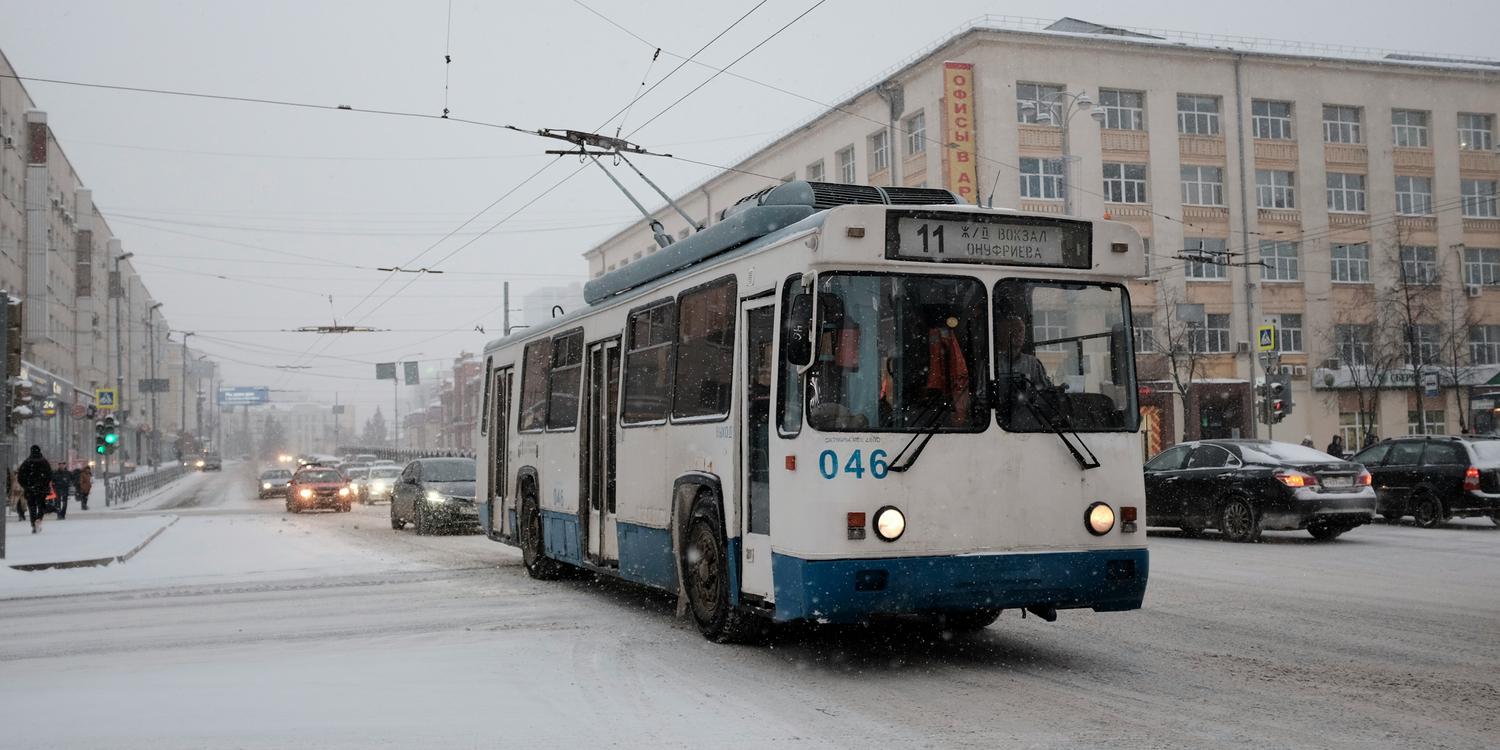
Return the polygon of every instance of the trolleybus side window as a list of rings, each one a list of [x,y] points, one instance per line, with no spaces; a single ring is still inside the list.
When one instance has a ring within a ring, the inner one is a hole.
[[[807,424],[821,431],[983,431],[987,418],[988,331],[985,287],[970,277],[858,273],[827,273],[819,276],[818,319],[814,342],[815,358],[807,388]]]
[[[557,335],[553,339],[546,425],[548,430],[571,429],[576,427],[579,408],[579,397],[582,369],[583,333],[582,328]]]
[[[802,293],[802,274],[793,274],[786,280],[781,303],[781,315],[782,319],[781,340],[782,354],[778,359],[781,369],[777,409],[779,434],[784,437],[793,437],[800,433],[802,425],[802,408],[803,380],[797,364],[789,361],[785,353],[789,340],[788,331],[792,320],[794,299]],[[811,320],[803,322],[810,327]]]
[[[622,424],[629,425],[665,422],[670,403],[672,354],[675,335],[675,300],[668,299],[632,312],[628,319],[623,394]]]
[[[488,429],[492,384],[494,378],[492,357],[485,358],[483,394],[480,415],[480,435],[488,435]]]
[[[1139,420],[1128,293],[1118,284],[1007,279],[998,282],[995,289],[997,414],[1004,429],[1020,432],[1097,432],[1134,431]]]
[[[524,350],[524,359],[518,428],[518,432],[533,432],[542,430],[546,420],[548,381],[547,377],[551,359],[551,339],[543,339],[527,345]]]
[[[680,295],[675,363],[672,414],[674,420],[727,415],[731,404],[734,359],[734,330],[737,311],[736,280],[732,275]]]

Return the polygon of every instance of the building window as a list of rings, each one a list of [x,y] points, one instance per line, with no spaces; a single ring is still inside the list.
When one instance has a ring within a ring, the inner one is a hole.
[[[1293,353],[1303,352],[1303,314],[1284,313],[1279,315],[1276,330],[1276,339],[1277,349],[1282,352]]]
[[[1491,115],[1471,113],[1458,113],[1458,131],[1460,148],[1464,150],[1473,150],[1488,151],[1494,147],[1493,134],[1493,119]]]
[[[1034,342],[1039,342],[1062,338],[1068,335],[1068,322],[1067,309],[1038,309],[1034,311],[1032,323]],[[1062,343],[1040,344],[1034,347],[1036,351],[1050,351],[1061,352],[1066,350],[1066,345]]]
[[[1063,199],[1064,173],[1063,159],[1022,158],[1019,163],[1020,169],[1020,191],[1023,198],[1058,200]]]
[[[1353,412],[1339,412],[1339,433],[1347,450],[1352,451],[1356,450],[1358,446],[1369,447],[1364,445],[1366,434],[1379,434],[1379,427],[1377,415],[1357,411]]]
[[[1132,313],[1135,349],[1137,353],[1151,353],[1157,351],[1154,338],[1154,313],[1137,311]]]
[[[685,292],[679,297],[676,354],[674,363],[673,420],[724,415],[728,413],[731,401],[734,358],[734,334],[736,311],[736,278],[729,276],[697,289]]]
[[[1471,361],[1473,365],[1495,365],[1500,364],[1500,325],[1477,325],[1469,327],[1469,345]]]
[[[1329,172],[1327,176],[1327,189],[1328,211],[1339,213],[1366,213],[1366,197],[1365,176],[1361,174]]]
[[[630,314],[626,329],[627,334],[621,420],[625,425],[665,421],[670,401],[672,350],[675,332],[675,301],[669,299]]]
[[[1189,260],[1185,265],[1186,278],[1190,280],[1211,280],[1215,281],[1227,279],[1227,265],[1221,262]],[[1191,238],[1185,241],[1184,254],[1191,256],[1195,255],[1222,259],[1226,252],[1227,240],[1220,238]]]
[[[1429,146],[1428,133],[1428,112],[1411,110],[1392,110],[1392,121],[1394,145],[1398,147],[1425,148]]]
[[[1401,267],[1404,281],[1409,284],[1427,285],[1436,283],[1438,278],[1438,267],[1436,257],[1436,248],[1429,246],[1401,246],[1400,251]]]
[[[1462,179],[1461,183],[1462,191],[1462,215],[1467,218],[1497,218],[1497,181],[1488,180]]]
[[[838,170],[838,175],[841,182],[851,184],[856,182],[854,146],[850,145],[836,153],[836,162]]]
[[[1188,343],[1190,351],[1197,353],[1225,353],[1229,351],[1229,334],[1230,314],[1207,314],[1203,323],[1187,322]]]
[[[1256,139],[1293,140],[1295,136],[1292,127],[1292,103],[1283,101],[1252,100],[1252,130]]]
[[[1324,105],[1323,112],[1325,142],[1329,143],[1352,144],[1362,144],[1362,112],[1360,108],[1350,106]]]
[[[1426,434],[1437,435],[1446,433],[1445,415],[1444,410],[1425,410],[1425,418]],[[1414,410],[1408,410],[1408,435],[1415,435],[1422,434],[1422,424],[1418,419],[1418,412]]]
[[[1285,241],[1262,241],[1259,247],[1262,266],[1262,281],[1295,281],[1299,279],[1299,256],[1297,243]]]
[[[1146,179],[1146,164],[1137,164],[1105,163],[1103,166],[1105,202],[1139,204],[1147,202]]]
[[[1338,356],[1346,366],[1363,366],[1371,363],[1372,347],[1371,326],[1367,324],[1335,324],[1335,349]]]
[[[545,339],[526,345],[523,355],[523,369],[520,404],[520,412],[518,418],[518,431],[524,432],[540,431],[545,424],[548,395],[548,372],[551,360],[551,339]]]
[[[582,329],[559,335],[553,338],[546,425],[548,430],[569,429],[576,427],[578,417],[579,391],[581,383],[583,340]]]
[[[1018,122],[1023,123],[1057,125],[1061,122],[1059,101],[1061,97],[1062,87],[1058,85],[1031,83],[1017,83],[1016,88]]]
[[[1257,208],[1274,209],[1294,209],[1296,205],[1295,201],[1294,174],[1289,171],[1267,170],[1256,170],[1257,196]]]
[[[919,112],[904,120],[904,130],[906,134],[907,148],[907,155],[911,156],[925,153],[927,146],[927,138],[925,130],[925,113]]]
[[[1181,167],[1182,200],[1184,205],[1212,206],[1224,206],[1223,183],[1223,171],[1221,167],[1190,165]]]
[[[1428,215],[1433,214],[1431,178],[1427,177],[1405,176],[1396,176],[1397,205],[1398,213],[1404,215]]]
[[[820,182],[825,180],[825,176],[824,161],[821,159],[806,166],[805,174],[808,181]]]
[[[1107,89],[1100,89],[1099,94],[1099,104],[1105,115],[1103,127],[1108,129],[1127,130],[1144,130],[1144,92]]]
[[[1177,99],[1179,133],[1186,135],[1215,136],[1220,134],[1220,98],[1213,96],[1178,94]]]
[[[1430,324],[1415,324],[1408,327],[1409,336],[1403,342],[1403,348],[1406,364],[1410,366],[1420,366],[1438,364],[1439,357],[1438,326]],[[1413,347],[1415,347],[1416,359],[1413,359]]]
[[[1464,249],[1465,283],[1471,285],[1500,285],[1500,248],[1469,248]]]
[[[1335,244],[1330,247],[1331,263],[1331,277],[1333,282],[1356,283],[1370,283],[1369,244],[1359,244]]]
[[[889,131],[882,129],[869,136],[868,140],[869,144],[871,171],[875,173],[886,171],[890,166]]]

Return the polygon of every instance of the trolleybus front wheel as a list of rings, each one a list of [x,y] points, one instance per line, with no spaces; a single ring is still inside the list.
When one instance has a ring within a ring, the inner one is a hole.
[[[540,580],[555,580],[563,574],[562,564],[547,557],[544,550],[542,527],[540,513],[535,499],[529,497],[523,500],[521,526],[520,532],[524,566],[531,577]]]
[[[708,639],[717,643],[742,643],[752,639],[762,625],[755,616],[737,610],[730,602],[729,554],[716,505],[709,499],[700,499],[695,505],[688,528],[684,547],[683,580],[689,602],[689,608],[700,631]]]

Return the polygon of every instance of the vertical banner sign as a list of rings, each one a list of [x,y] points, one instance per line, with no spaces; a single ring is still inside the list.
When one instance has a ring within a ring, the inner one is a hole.
[[[419,363],[414,361],[403,362],[404,370],[404,376],[405,384],[409,386],[419,384]]]
[[[972,63],[945,62],[943,111],[944,145],[943,155],[945,187],[971,204],[978,204],[977,151]]]

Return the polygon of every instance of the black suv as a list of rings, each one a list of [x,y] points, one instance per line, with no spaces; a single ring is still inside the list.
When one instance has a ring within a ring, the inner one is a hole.
[[[1419,527],[1434,527],[1454,516],[1488,516],[1500,525],[1500,439],[1473,436],[1411,436],[1378,443],[1353,456],[1350,460],[1363,464],[1372,474],[1379,501],[1379,512],[1389,522],[1394,523],[1411,514]]]

